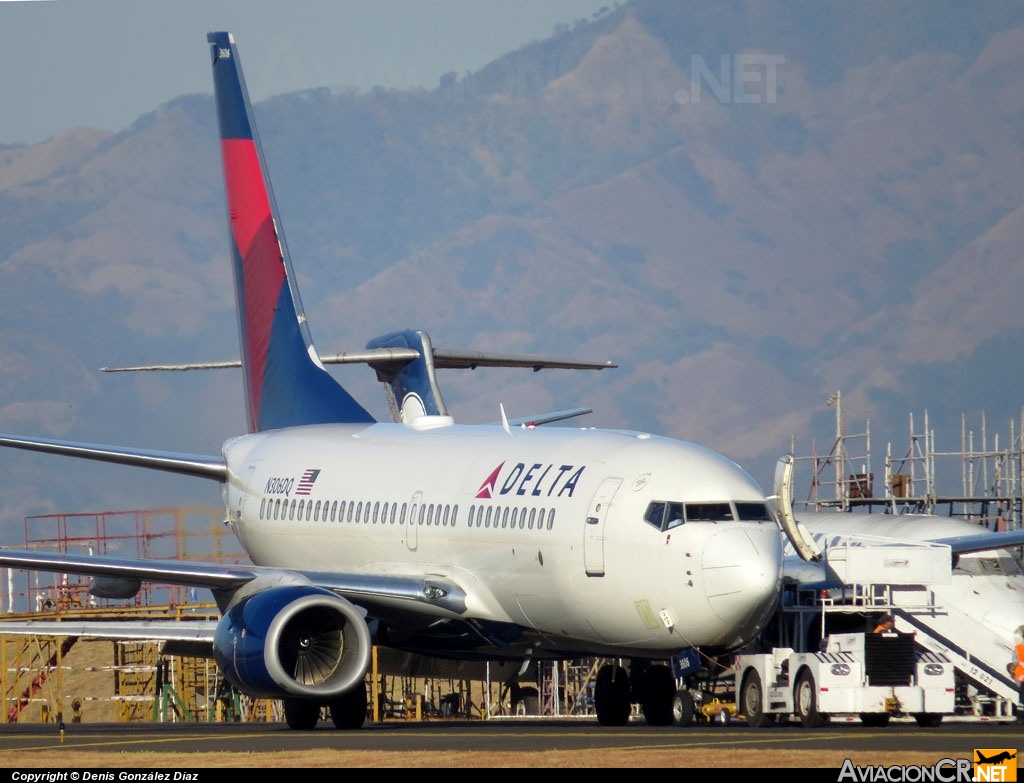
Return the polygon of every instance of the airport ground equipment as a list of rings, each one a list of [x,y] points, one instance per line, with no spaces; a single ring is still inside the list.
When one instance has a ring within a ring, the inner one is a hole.
[[[774,648],[771,652],[736,655],[734,666],[738,709],[752,727],[763,727],[781,718],[794,718],[807,728],[823,725],[833,716],[858,716],[864,725],[878,727],[886,725],[892,717],[913,716],[920,727],[938,726],[945,715],[953,715],[955,708],[955,688],[954,665],[945,655],[918,648],[912,634],[886,633],[845,633],[826,636],[818,652],[798,652],[790,648]]]

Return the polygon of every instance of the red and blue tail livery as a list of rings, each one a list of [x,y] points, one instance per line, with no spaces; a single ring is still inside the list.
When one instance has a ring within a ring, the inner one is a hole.
[[[325,370],[312,343],[291,266],[253,118],[251,105],[232,35],[223,31],[208,34],[212,57],[216,106],[219,126],[249,426],[250,432],[314,423],[374,422],[374,418]]]

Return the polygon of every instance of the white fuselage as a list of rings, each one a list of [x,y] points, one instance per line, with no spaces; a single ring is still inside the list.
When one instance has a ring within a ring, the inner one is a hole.
[[[255,563],[301,571],[444,578],[461,586],[467,597],[463,620],[511,623],[529,630],[549,652],[655,655],[694,646],[735,647],[755,637],[776,604],[781,575],[782,546],[778,528],[772,519],[693,521],[664,531],[644,520],[651,501],[764,503],[763,491],[738,465],[700,446],[637,433],[551,427],[504,429],[497,426],[446,426],[424,429],[391,423],[366,425],[314,425],[243,436],[224,445],[229,474],[225,499],[236,533]]]

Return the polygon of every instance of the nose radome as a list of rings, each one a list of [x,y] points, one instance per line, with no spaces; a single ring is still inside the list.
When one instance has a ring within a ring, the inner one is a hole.
[[[724,528],[709,539],[705,545],[702,556],[702,570],[705,594],[712,611],[726,623],[742,624],[749,621],[760,622],[765,613],[774,608],[780,588],[782,545],[778,529],[773,524],[755,527],[740,527]]]

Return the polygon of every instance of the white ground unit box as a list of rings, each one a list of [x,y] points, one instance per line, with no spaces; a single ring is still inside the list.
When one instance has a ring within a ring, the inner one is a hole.
[[[823,726],[831,716],[858,716],[867,726],[885,726],[891,717],[913,716],[920,726],[938,726],[945,715],[954,715],[955,703],[954,665],[944,655],[917,648],[913,635],[890,632],[838,634],[826,637],[821,652],[796,652],[790,648],[776,648],[769,653],[737,655],[734,662],[738,711],[755,727],[768,725],[780,717],[793,717],[807,727]]]
[[[840,537],[829,543],[826,549],[826,563],[830,578],[842,584],[907,585],[926,585],[949,584],[952,576],[950,546],[931,543],[913,543],[888,541],[884,539],[858,535],[858,538]]]

